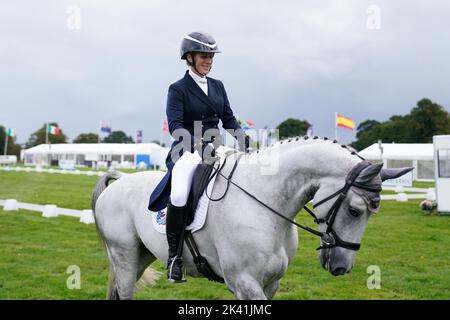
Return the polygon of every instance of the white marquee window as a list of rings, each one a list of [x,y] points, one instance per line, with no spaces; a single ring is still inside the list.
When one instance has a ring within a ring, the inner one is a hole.
[[[121,160],[121,155],[113,154],[111,157],[111,161],[115,161],[120,162]]]
[[[439,150],[438,151],[438,171],[439,177],[444,178],[450,178],[450,149],[441,149]]]
[[[411,160],[402,160],[388,159],[387,162],[387,168],[397,168],[408,167],[412,167],[413,165],[413,161]]]
[[[124,155],[124,159],[122,160],[130,162],[134,162],[134,155]]]
[[[433,179],[435,178],[434,173],[434,161],[432,160],[418,160],[417,163],[417,178],[420,179]]]

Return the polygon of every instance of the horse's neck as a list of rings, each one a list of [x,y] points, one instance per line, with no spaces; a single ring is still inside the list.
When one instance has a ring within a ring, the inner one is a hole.
[[[248,178],[255,177],[253,187],[258,194],[268,200],[264,201],[275,209],[281,212],[286,216],[292,219],[306,203],[312,199],[315,193],[327,180],[335,178],[344,180],[346,174],[354,164],[360,161],[357,157],[351,155],[350,151],[346,150],[339,145],[330,141],[318,140],[320,141],[301,141],[286,142],[280,145],[276,145],[261,152],[273,152],[270,156],[271,160],[278,156],[278,169],[273,171],[272,174],[261,174],[261,165],[255,165],[249,174]]]

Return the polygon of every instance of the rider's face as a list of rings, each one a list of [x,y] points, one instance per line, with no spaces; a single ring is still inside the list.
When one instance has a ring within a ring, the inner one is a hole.
[[[213,63],[214,53],[196,53],[195,56],[195,62],[198,72],[193,68],[192,68],[195,73],[201,72],[200,76],[206,76],[209,72]],[[187,55],[187,59],[192,63],[192,55]]]

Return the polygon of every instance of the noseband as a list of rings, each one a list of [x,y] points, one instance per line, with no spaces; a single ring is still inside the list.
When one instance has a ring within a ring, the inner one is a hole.
[[[320,224],[324,223],[328,226],[325,233],[314,230],[313,234],[320,236],[323,244],[316,250],[327,249],[335,247],[342,247],[351,250],[358,251],[360,248],[360,243],[354,243],[345,241],[340,238],[333,228],[333,224],[335,220],[338,211],[349,190],[353,186],[367,191],[376,192],[380,192],[382,187],[376,188],[369,187],[356,182],[356,180],[361,172],[366,168],[372,164],[366,161],[360,162],[351,169],[346,178],[346,182],[343,188],[315,204],[312,208],[316,208],[326,202],[337,196],[338,197],[328,212],[325,218],[319,219],[317,217],[306,205],[304,208],[309,214],[313,216],[315,222],[320,225]],[[307,231],[311,232],[310,228],[307,229],[303,228]]]
[[[299,224],[278,212],[235,183],[231,178],[236,168],[241,155],[239,155],[229,175],[227,176],[223,175],[221,171],[225,164],[226,160],[218,169],[214,168],[215,172],[213,176],[219,173],[227,182],[227,186],[226,190],[222,196],[216,199],[208,198],[213,201],[217,201],[222,200],[227,192],[230,183],[237,187],[246,194],[278,216],[299,227],[317,236],[321,237],[322,245],[316,250],[329,249],[335,247],[342,247],[351,250],[358,251],[360,248],[360,243],[354,243],[345,241],[340,238],[333,228],[333,224],[337,214],[343,201],[346,197],[349,190],[352,186],[368,191],[375,192],[380,192],[382,187],[368,187],[355,181],[363,170],[371,165],[371,163],[365,160],[358,163],[353,167],[347,175],[344,187],[331,195],[323,199],[313,206],[314,209],[337,196],[339,196],[328,212],[325,218],[319,219],[308,207],[304,206],[304,209],[314,218],[314,222],[320,225],[324,222],[327,226],[326,232],[321,232]]]

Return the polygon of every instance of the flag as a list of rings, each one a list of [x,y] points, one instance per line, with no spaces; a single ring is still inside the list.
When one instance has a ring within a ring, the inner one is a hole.
[[[253,127],[254,127],[255,124],[254,123],[247,120],[239,120],[239,123],[242,129],[247,130],[245,129],[249,129]]]
[[[169,132],[168,124],[167,120],[163,119],[162,118],[161,127],[162,132]]]
[[[6,132],[7,134],[7,136],[14,137],[16,136],[16,133],[14,129],[10,128],[8,128]]]
[[[61,129],[59,127],[51,125],[48,125],[47,128],[47,133],[54,135],[57,135],[61,134]]]
[[[355,128],[355,122],[349,118],[345,117],[341,115],[337,114],[336,117],[336,125],[342,127],[352,130]]]
[[[143,141],[143,137],[142,130],[136,130],[136,143],[142,143]]]
[[[112,133],[111,132],[111,127],[109,125],[101,123],[100,130],[102,132]]]

